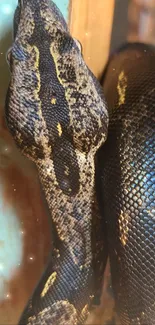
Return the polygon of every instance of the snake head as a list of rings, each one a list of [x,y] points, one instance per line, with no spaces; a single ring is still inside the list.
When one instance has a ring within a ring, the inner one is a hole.
[[[52,12],[52,17],[50,14],[51,21],[57,21],[62,25],[63,29],[67,30],[67,25],[65,20],[63,16],[60,11],[54,3],[53,1],[49,0],[18,0],[18,5],[15,12],[14,19],[14,38],[16,36],[20,22],[20,18],[23,16],[29,7],[32,12],[33,12],[34,18],[35,20],[35,12],[37,17],[38,8],[42,6],[42,11],[46,11],[47,9],[51,14]]]
[[[81,53],[81,49],[78,43],[73,39],[69,33],[67,25],[61,13],[54,3],[50,0],[20,0],[14,16],[14,40],[13,45],[8,55],[8,59],[11,73],[11,79],[7,96],[6,105],[6,116],[7,124],[15,140],[17,145],[21,150],[25,154],[31,159],[35,161],[49,156],[55,146],[64,147],[64,142],[68,148],[68,142],[73,146],[81,151],[87,151],[94,150],[105,140],[107,133],[108,116],[103,94],[99,84],[84,62]]]

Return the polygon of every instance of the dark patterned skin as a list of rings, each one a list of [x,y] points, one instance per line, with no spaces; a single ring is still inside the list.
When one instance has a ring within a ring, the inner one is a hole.
[[[117,309],[121,321],[121,325],[155,325],[155,48],[142,44],[128,44],[115,53],[107,66],[103,81],[103,87],[109,110],[109,127],[108,140],[99,152],[98,158],[101,178],[102,196],[101,204],[106,224],[112,275],[112,280]]]
[[[88,314],[91,301],[96,292],[95,284],[94,259],[93,252],[95,252],[96,264],[99,260],[99,252],[103,252],[102,239],[96,252],[97,244],[93,247],[95,229],[102,230],[101,221],[98,211],[95,206],[95,155],[97,150],[105,140],[107,136],[108,116],[105,101],[101,87],[84,62],[78,44],[70,35],[66,23],[56,5],[51,0],[21,0],[18,5],[14,20],[14,43],[8,54],[8,59],[11,72],[11,79],[6,101],[6,118],[8,127],[19,149],[25,155],[35,163],[51,216],[53,245],[49,263],[20,320],[19,324],[39,325],[43,324],[58,325],[79,325],[83,324]],[[103,273],[105,262],[103,262],[99,272]],[[104,252],[106,261],[106,250]]]

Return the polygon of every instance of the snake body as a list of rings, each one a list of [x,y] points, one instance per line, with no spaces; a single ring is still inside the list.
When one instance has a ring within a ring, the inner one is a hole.
[[[84,62],[78,44],[70,35],[65,21],[55,4],[49,0],[25,0],[19,1],[14,20],[14,43],[8,54],[8,59],[11,72],[11,78],[6,101],[6,119],[8,127],[20,151],[35,163],[51,216],[53,245],[49,263],[22,315],[19,324],[39,325],[43,324],[60,325],[70,325],[83,324],[87,316],[90,303],[95,292],[94,283],[93,253],[92,240],[94,230],[92,224],[94,220],[100,220],[95,207],[95,155],[97,150],[105,140],[107,136],[108,115],[105,101],[101,87]]]
[[[155,324],[155,47],[142,44],[127,44],[117,51],[111,58],[107,66],[103,81],[103,87],[109,110],[109,129],[107,141],[103,146],[99,152],[98,158],[102,192],[101,199],[101,204],[106,227],[112,275],[112,280],[114,292],[116,300],[116,306],[120,319],[121,325],[151,325]]]
[[[95,159],[97,151],[105,141],[107,136],[108,113],[101,87],[84,62],[78,44],[70,35],[66,24],[59,10],[51,0],[21,0],[17,8],[14,20],[14,42],[8,56],[11,73],[11,79],[6,100],[6,119],[8,127],[20,151],[36,164],[42,188],[49,208],[51,219],[53,244],[48,265],[25,309],[18,324],[39,325],[43,324],[58,325],[82,325],[87,317],[92,298],[96,291],[94,261],[101,265],[99,275],[103,272],[107,255],[101,239],[102,223],[96,203],[95,184]],[[100,203],[105,223],[112,274],[112,280],[116,302],[116,307],[122,325],[155,325],[155,189],[154,185],[155,173],[155,105],[155,48],[140,44],[134,44],[126,46],[113,56],[107,67],[103,85],[109,111],[110,119],[108,139],[98,153],[98,169],[97,173],[100,177]],[[93,241],[95,230],[98,234]]]

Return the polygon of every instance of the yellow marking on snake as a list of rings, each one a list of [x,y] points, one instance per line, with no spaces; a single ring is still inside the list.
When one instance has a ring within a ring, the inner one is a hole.
[[[57,77],[61,85],[63,86],[63,83],[60,77],[59,76],[59,71],[60,73],[58,66],[57,61],[58,63],[58,58],[59,58],[58,54],[56,54],[53,50],[53,44],[51,44],[50,50],[52,57],[54,61],[56,72]]]
[[[51,104],[55,105],[57,101],[56,98],[53,97],[51,100]]]
[[[81,312],[81,316],[85,318],[87,315],[88,317],[89,312],[88,308],[88,304],[86,304],[82,310]]]
[[[68,176],[70,172],[68,166],[65,166],[65,172],[64,172],[66,176]]]
[[[59,136],[60,138],[62,134],[62,128],[60,123],[57,124],[57,128]]]
[[[48,291],[51,286],[52,286],[55,281],[57,277],[57,273],[55,272],[54,271],[48,279],[41,294],[42,299]]]
[[[128,234],[129,228],[128,226],[129,222],[129,217],[125,212],[124,214],[122,210],[121,213],[118,221],[119,221],[120,238],[120,240],[123,246],[126,246],[128,238]]]
[[[55,321],[57,317],[57,324],[66,325],[77,325],[77,313],[75,307],[66,300],[60,300],[50,306],[45,308],[36,315],[38,316],[33,316],[28,318],[28,322],[27,325],[33,325],[46,324],[50,324],[55,325]]]
[[[47,135],[47,127],[46,122],[42,114],[41,101],[40,103],[39,93],[41,86],[40,76],[39,69],[39,60],[40,56],[39,55],[39,51],[38,49],[35,45],[31,47],[31,51],[33,51],[34,49],[35,55],[34,67],[37,79],[37,85],[34,91],[35,98],[37,99],[38,103],[38,112],[37,112],[40,119],[39,121],[37,119],[35,122],[35,131],[36,129],[35,135],[35,139],[36,143],[41,143],[46,158],[50,156],[51,152],[51,146],[49,146],[49,139]],[[42,121],[42,128],[40,132],[40,129],[40,120]]]
[[[124,104],[125,102],[126,91],[127,85],[127,77],[125,75],[124,71],[123,71],[119,74],[118,79],[118,83],[117,88],[119,96],[119,102],[118,104],[119,106]]]

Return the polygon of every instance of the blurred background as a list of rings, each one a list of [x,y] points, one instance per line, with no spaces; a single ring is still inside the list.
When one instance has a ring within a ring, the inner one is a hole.
[[[0,0],[0,324],[7,325],[16,323],[45,266],[51,246],[51,241],[48,223],[48,214],[43,200],[35,167],[29,161],[22,157],[16,148],[12,139],[6,128],[4,116],[4,105],[7,88],[9,80],[9,70],[6,61],[6,53],[12,42],[12,23],[14,11],[17,4],[17,0]],[[127,40],[131,42],[137,41],[155,44],[155,0],[69,0],[54,0],[59,7],[68,21],[72,35],[80,40],[85,60],[89,67],[99,79],[100,78],[110,53]]]

